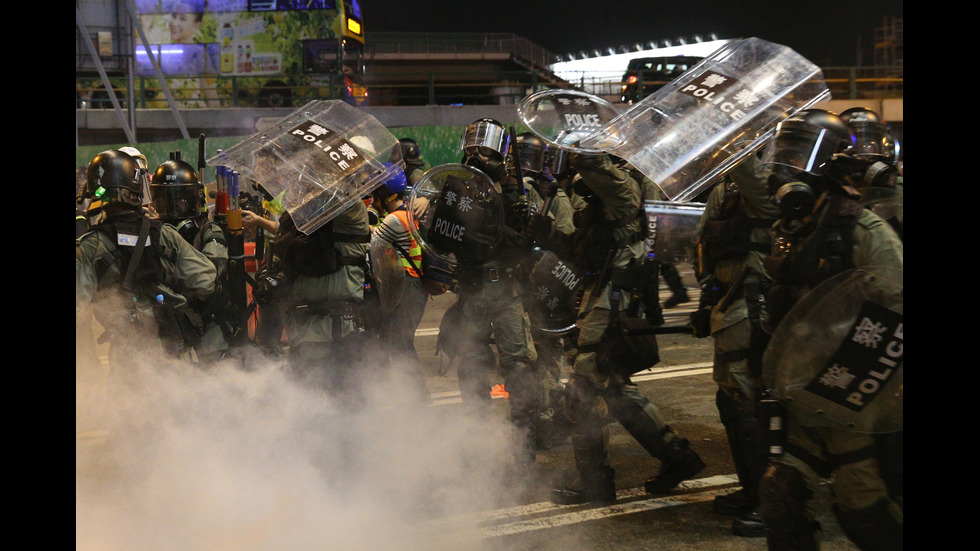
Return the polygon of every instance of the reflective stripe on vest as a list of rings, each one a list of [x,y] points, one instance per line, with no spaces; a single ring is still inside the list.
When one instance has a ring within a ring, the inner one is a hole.
[[[422,261],[422,251],[419,244],[412,234],[410,228],[412,228],[409,222],[407,210],[403,207],[392,212],[401,222],[404,228],[409,231],[410,246],[408,252],[409,256],[416,267],[421,267]],[[419,277],[420,274],[412,267],[408,260],[399,255],[398,262],[406,271],[411,277]]]

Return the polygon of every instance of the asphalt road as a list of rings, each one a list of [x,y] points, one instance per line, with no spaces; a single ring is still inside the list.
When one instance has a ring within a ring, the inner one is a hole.
[[[684,483],[671,496],[651,496],[642,489],[645,480],[656,473],[660,465],[617,423],[611,424],[610,449],[611,463],[616,470],[617,503],[607,506],[594,505],[566,506],[551,504],[548,493],[574,465],[570,443],[539,453],[532,484],[512,506],[485,512],[479,518],[480,529],[476,532],[483,542],[494,542],[495,549],[556,551],[705,550],[766,550],[765,538],[745,538],[731,534],[732,518],[713,512],[712,498],[739,489],[725,434],[715,406],[715,385],[711,377],[712,347],[711,339],[699,339],[683,334],[658,335],[661,363],[632,377],[679,434],[687,438],[708,466],[692,480]],[[427,383],[434,398],[451,407],[458,395],[454,368],[440,374],[446,363],[444,356],[435,356],[435,340],[441,314],[456,298],[449,294],[431,299],[415,342],[426,369]],[[857,550],[840,531],[830,512],[829,488],[824,488],[819,504],[824,514],[819,518],[823,527],[822,550]],[[664,313],[668,325],[683,324],[697,305],[697,289],[693,289],[690,301]],[[507,415],[506,400],[498,398],[500,416]],[[693,284],[693,275],[682,271],[682,276]],[[664,286],[661,297],[670,296]]]
[[[711,371],[711,341],[682,334],[659,335],[661,363],[633,378],[669,422],[705,460],[707,467],[668,496],[649,496],[643,490],[643,482],[660,467],[618,424],[611,425],[610,451],[619,497],[614,505],[557,506],[549,502],[549,492],[574,465],[569,442],[540,452],[531,471],[496,471],[492,464],[506,447],[494,428],[506,425],[508,402],[502,395],[492,401],[497,417],[453,431],[448,428],[466,416],[458,391],[455,369],[434,351],[439,322],[455,295],[447,294],[431,299],[415,339],[433,404],[419,416],[394,406],[382,407],[378,418],[359,426],[347,422],[336,434],[328,429],[335,418],[323,413],[324,405],[279,384],[275,369],[250,371],[216,369],[206,374],[154,365],[152,380],[142,382],[123,419],[93,413],[87,405],[115,395],[92,381],[105,381],[105,348],[95,347],[102,368],[85,367],[80,359],[89,350],[76,339],[76,493],[76,548],[82,551],[149,550],[273,550],[484,551],[765,550],[765,539],[737,537],[730,532],[732,518],[713,513],[712,498],[738,488],[724,430],[717,415]],[[820,503],[824,550],[855,551],[829,512],[829,488],[822,489]],[[682,324],[698,302],[695,290],[692,301],[666,312],[667,324]]]

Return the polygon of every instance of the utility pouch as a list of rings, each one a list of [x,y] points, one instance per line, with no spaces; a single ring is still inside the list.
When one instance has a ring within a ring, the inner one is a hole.
[[[597,356],[598,364],[603,369],[609,370],[625,378],[635,373],[651,367],[660,362],[658,345],[653,325],[645,319],[625,316],[615,316],[611,320],[597,349]]]

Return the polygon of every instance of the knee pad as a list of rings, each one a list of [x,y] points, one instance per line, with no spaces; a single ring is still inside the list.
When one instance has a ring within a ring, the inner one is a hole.
[[[842,530],[855,545],[863,551],[899,551],[903,549],[903,521],[898,513],[892,511],[898,507],[890,507],[889,500],[881,499],[869,508],[851,511],[842,510],[835,504],[833,510]]]
[[[596,392],[594,387],[590,381],[584,377],[573,375],[565,386],[564,391],[566,414],[574,422],[588,418],[595,406],[596,398]]]
[[[813,494],[800,472],[796,469],[780,463],[772,463],[762,478],[759,490],[760,503],[759,514],[763,519],[767,530],[767,536],[771,541],[786,542],[783,546],[770,547],[770,549],[793,548],[794,543],[799,548],[809,548],[810,542],[816,543],[815,535],[820,525],[806,514],[806,502],[813,498]]]

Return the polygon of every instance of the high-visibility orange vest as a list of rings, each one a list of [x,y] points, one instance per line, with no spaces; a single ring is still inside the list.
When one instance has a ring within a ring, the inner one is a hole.
[[[409,256],[416,267],[421,269],[422,261],[422,251],[421,247],[415,238],[411,233],[411,229],[417,229],[417,223],[414,228],[410,225],[407,211],[403,206],[391,213],[399,218],[405,228],[409,230],[409,235],[411,243],[408,252]],[[411,265],[407,259],[399,255],[399,263],[411,277],[420,277],[419,272]]]

